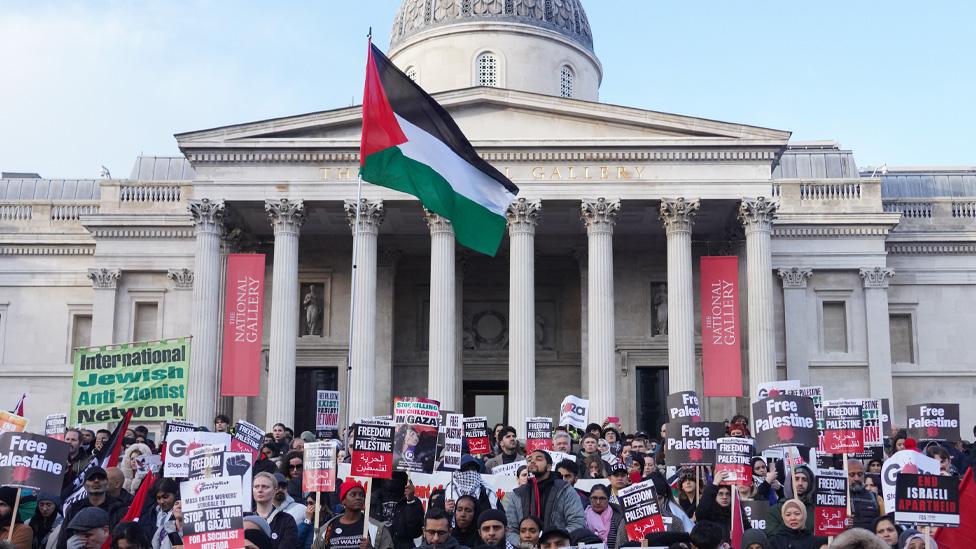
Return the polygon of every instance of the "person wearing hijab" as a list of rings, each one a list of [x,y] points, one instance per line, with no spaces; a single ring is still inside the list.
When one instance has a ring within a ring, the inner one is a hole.
[[[9,538],[12,545],[18,549],[32,549],[33,537],[33,531],[31,527],[23,522],[19,516],[12,517],[18,489],[10,487],[2,487],[0,490],[0,539],[5,540]]]
[[[768,549],[818,549],[827,544],[827,539],[815,536],[806,528],[807,516],[807,508],[803,501],[796,499],[785,500],[781,508],[782,528],[775,534],[769,538]]]
[[[928,540],[928,547],[926,547],[926,542],[924,534],[914,529],[907,529],[899,535],[898,549],[938,549],[938,545],[936,541],[930,537]]]

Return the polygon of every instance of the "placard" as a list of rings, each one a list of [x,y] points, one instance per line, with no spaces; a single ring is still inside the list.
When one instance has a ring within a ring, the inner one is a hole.
[[[864,445],[862,403],[858,400],[836,400],[825,402],[823,408],[825,426],[824,433],[824,449],[827,453],[836,454],[854,453],[863,451]]]
[[[792,389],[801,389],[801,382],[797,380],[778,380],[769,382],[761,383],[757,385],[757,397],[761,399],[782,394],[785,390]]]
[[[727,474],[724,484],[749,486],[753,484],[753,471],[751,463],[751,459],[754,451],[753,440],[748,438],[732,437],[722,437],[717,440],[716,454],[714,475],[724,472]]]
[[[230,434],[222,433],[191,431],[192,432],[170,432],[165,447],[166,456],[164,460],[164,476],[170,478],[187,478],[189,474],[189,468],[190,452],[195,448],[203,446],[218,446],[226,450],[230,444]]]
[[[572,426],[582,430],[586,428],[588,421],[589,400],[572,395],[567,395],[562,401],[560,407],[560,417],[559,422],[560,426]]]
[[[960,411],[959,404],[935,403],[937,404],[919,404],[907,406],[908,427],[907,431],[908,437],[918,440],[932,440],[956,442],[960,440]]]
[[[959,479],[951,476],[935,475],[921,475],[902,472],[897,477],[895,519],[897,523],[954,528],[960,526],[959,491]]]
[[[316,417],[316,430],[319,436],[327,438],[338,438],[338,433],[340,402],[340,393],[337,391],[323,390],[317,390]]]
[[[700,289],[702,368],[704,383],[704,396],[742,397],[741,332],[739,312],[739,273],[737,256],[705,256],[700,258]]]
[[[224,471],[224,458],[225,448],[220,446],[200,446],[192,449],[189,454],[188,479],[194,479],[207,478],[221,476]]]
[[[890,438],[893,429],[893,425],[891,417],[890,404],[890,400],[884,397],[881,401],[881,412],[883,435],[884,438]]]
[[[527,465],[527,461],[523,459],[506,464],[499,464],[492,467],[491,473],[495,475],[511,476],[515,476],[519,468]]]
[[[0,410],[0,433],[11,432],[24,432],[28,424],[28,419],[14,414],[8,411]]]
[[[745,512],[746,518],[749,522],[751,528],[765,530],[767,518],[770,506],[768,501],[758,501],[754,500],[750,501],[740,500]]]
[[[372,422],[365,422],[355,424],[351,464],[353,476],[390,479],[393,473],[393,449],[395,425],[391,422],[378,421]]]
[[[700,401],[696,391],[684,391],[667,395],[667,405],[670,419],[672,423],[685,422],[700,422],[702,417]]]
[[[901,473],[916,474],[930,474],[937,475],[940,471],[940,465],[939,461],[914,450],[903,450],[895,453],[883,463],[881,476],[882,492],[886,510],[896,509],[896,493],[897,479]]]
[[[302,487],[302,492],[332,492],[336,489],[337,450],[335,441],[322,441],[324,442],[306,443],[304,449]]]
[[[183,518],[182,538],[184,549],[240,549],[244,548],[243,507],[240,485],[237,479],[225,477],[215,477],[184,481],[180,484]]]
[[[778,396],[762,399],[752,404],[755,441],[758,449],[798,446],[818,447],[818,434],[815,418],[816,414],[813,402],[809,397],[780,394]]]
[[[629,541],[640,541],[649,533],[664,531],[664,524],[656,496],[653,481],[646,480],[619,490],[618,495],[623,512]]]
[[[525,449],[526,453],[532,452],[536,450],[551,450],[553,446],[552,443],[552,418],[548,417],[534,417],[526,419],[526,440]]]
[[[239,420],[236,425],[234,437],[231,442],[231,450],[237,452],[246,452],[250,454],[252,463],[257,460],[260,455],[260,450],[262,446],[262,442],[265,435],[265,431],[259,427],[244,420]]]
[[[249,499],[252,489],[253,467],[251,460],[251,454],[248,452],[242,452],[226,451],[224,454],[223,464],[224,462],[223,476],[228,477],[235,477],[240,479],[242,499]]]
[[[844,472],[831,469],[819,471],[816,477],[815,508],[815,536],[833,536],[838,535],[846,529],[845,523],[847,518],[847,479]]]
[[[394,439],[393,462],[394,470],[410,472],[433,472],[436,453],[438,432],[440,417],[438,401],[416,397],[398,397],[394,399],[393,417],[396,428]]]
[[[61,414],[53,414],[46,416],[45,423],[45,429],[44,433],[47,437],[63,441],[67,428],[67,414],[59,413]]]
[[[667,423],[667,435],[665,450],[665,462],[672,466],[703,465],[710,465],[715,463],[717,440],[725,434],[725,424],[720,422],[678,423]]]
[[[864,447],[867,449],[883,447],[884,439],[882,411],[882,401],[879,399],[861,399],[862,410]]]
[[[486,417],[469,417],[463,419],[464,431],[464,436],[468,444],[468,450],[471,455],[482,455],[491,453],[491,446],[488,434],[488,423]]]
[[[0,433],[0,486],[19,487],[52,494],[60,494],[70,448],[67,443],[36,434],[11,431]]]
[[[168,440],[170,433],[185,432],[190,432],[198,430],[198,425],[190,421],[180,420],[169,420],[165,422],[165,426],[163,436],[164,441]]]
[[[446,415],[446,419],[444,443],[441,454],[441,466],[446,469],[451,470],[459,470],[462,453],[463,435],[463,429],[462,425],[463,415],[451,413]]]
[[[256,397],[260,395],[261,358],[263,335],[265,276],[265,254],[228,254],[226,260],[225,307],[223,318],[223,336],[221,370],[221,396],[243,396]]]

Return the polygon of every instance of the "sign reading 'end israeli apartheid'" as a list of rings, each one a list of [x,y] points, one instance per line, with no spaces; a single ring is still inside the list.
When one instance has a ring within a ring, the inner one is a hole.
[[[190,348],[190,338],[180,338],[164,341],[75,349],[73,356],[72,400],[69,423],[84,425],[120,421],[129,409],[133,410],[132,420],[157,420],[176,419],[185,417]]]

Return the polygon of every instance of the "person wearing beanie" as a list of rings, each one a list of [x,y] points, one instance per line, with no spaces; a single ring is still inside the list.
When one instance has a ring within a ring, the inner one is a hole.
[[[339,498],[344,510],[321,526],[312,545],[312,549],[343,549],[357,546],[361,549],[393,549],[393,538],[386,526],[373,518],[364,516],[366,492],[364,486],[349,476],[340,486]]]
[[[814,489],[816,485],[816,478],[811,469],[805,465],[800,465],[793,468],[793,473],[796,490],[794,497],[803,503],[806,509],[806,518],[805,529],[811,533],[814,528]],[[783,530],[784,526],[782,520],[782,507],[784,502],[781,501],[768,510],[765,532],[771,538]]]
[[[45,547],[49,538],[63,522],[63,517],[61,514],[61,501],[59,496],[41,492],[37,496],[37,508],[34,516],[30,519],[29,524],[33,532],[33,536],[36,541],[35,546],[40,547]],[[54,534],[55,539],[58,534]]]
[[[751,528],[744,532],[741,541],[741,549],[768,549],[768,539],[764,530]]]
[[[481,539],[486,546],[503,549],[513,549],[514,545],[509,542],[506,538],[506,532],[508,524],[506,513],[495,509],[489,509],[482,512],[478,517],[478,528]]]
[[[898,549],[938,549],[938,545],[936,541],[930,537],[928,540],[928,547],[926,547],[926,542],[924,534],[914,529],[909,528],[900,534],[898,542]]]
[[[769,537],[768,549],[818,549],[828,543],[826,538],[814,536],[810,530],[806,529],[807,516],[808,511],[804,502],[797,499],[791,499],[783,502],[780,509],[783,528],[777,533]]]
[[[6,540],[11,534],[11,521],[18,489],[10,487],[2,487],[0,490],[0,539]],[[18,549],[31,549],[33,541],[33,531],[29,525],[23,523],[19,516],[13,518],[13,529],[11,543]]]
[[[834,538],[830,546],[831,549],[889,549],[888,544],[883,541],[867,529],[855,527],[843,532]]]
[[[542,519],[545,531],[554,528],[571,531],[585,526],[584,510],[580,500],[573,487],[552,473],[552,457],[546,452],[538,449],[527,456],[527,468],[531,476],[527,484],[519,487],[505,497],[503,504],[507,518],[507,539],[513,546],[519,543],[518,527],[522,519],[531,514]]]

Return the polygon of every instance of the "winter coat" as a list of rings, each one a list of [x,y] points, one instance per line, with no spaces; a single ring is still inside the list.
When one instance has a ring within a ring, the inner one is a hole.
[[[289,515],[295,520],[296,525],[301,523],[305,517],[306,506],[296,502],[292,496],[286,493],[286,498],[279,508],[280,511]]]
[[[709,484],[705,489],[700,500],[695,514],[697,521],[709,521],[717,524],[721,526],[723,530],[723,540],[729,541],[730,537],[732,518],[732,510],[731,505],[727,508],[720,507],[716,501],[716,496],[718,492],[718,487],[713,484]],[[742,521],[742,531],[749,527],[745,519],[746,515],[743,509],[741,513]]]
[[[782,507],[787,499],[771,507],[767,514],[765,531],[770,538],[775,535],[786,529],[782,519]],[[809,532],[814,531],[815,510],[815,506],[808,501],[804,501],[804,505],[807,513],[807,517],[804,529]]]
[[[810,531],[805,529],[795,530],[784,527],[780,532],[768,538],[766,549],[820,549],[821,546],[827,544],[827,538],[814,536]]]
[[[290,549],[298,547],[297,524],[293,516],[279,508],[275,508],[266,519],[271,529],[272,533],[271,537],[272,543],[274,549]]]
[[[123,489],[132,494],[136,493],[148,471],[133,471],[137,468],[133,462],[134,458],[140,455],[147,455],[152,453],[148,445],[140,443],[136,443],[128,447],[123,454],[120,466],[124,476]]]
[[[424,523],[424,508],[422,502],[416,497],[408,502],[404,497],[394,507],[390,532],[392,537],[394,549],[413,549],[415,545],[414,540],[422,535]]]
[[[99,507],[108,513],[110,526],[118,524],[129,508],[118,500],[110,496],[106,496],[105,501]],[[64,516],[64,524],[69,524],[74,517],[80,510],[92,506],[88,497],[71,504]],[[62,528],[59,534],[56,547],[59,549],[66,549],[67,545],[68,533],[66,528]]]
[[[856,547],[863,549],[891,549],[891,547],[875,535],[871,531],[859,528],[852,528],[835,537],[831,546],[834,549],[848,549]]]
[[[560,528],[570,532],[579,528],[585,528],[584,510],[573,486],[559,479],[554,478],[552,487],[542,513],[543,529]],[[533,483],[517,488],[506,496],[503,502],[507,519],[507,540],[514,546],[519,546],[519,525],[526,516],[533,514]]]
[[[14,526],[11,542],[16,549],[32,549],[33,537],[33,531],[29,525],[18,521]],[[10,528],[9,522],[0,529],[0,540],[6,541]]]
[[[364,525],[367,534],[370,535],[371,542],[374,549],[393,549],[393,540],[389,530],[383,523],[369,517],[369,523]],[[339,514],[334,517],[321,526],[312,545],[312,549],[327,549],[327,545],[325,540],[325,536],[328,530],[338,524],[340,519],[343,515]],[[376,533],[374,540],[371,531],[375,528]],[[283,545],[280,549],[287,549]]]

